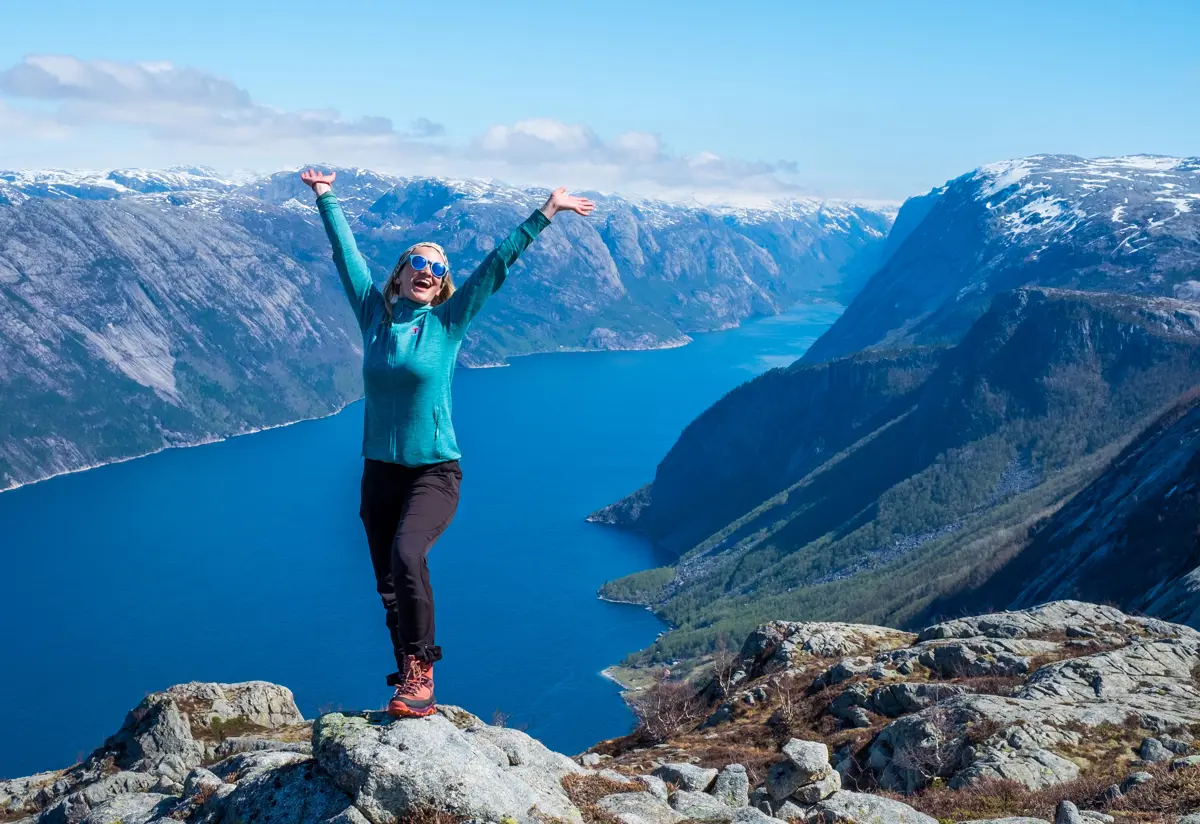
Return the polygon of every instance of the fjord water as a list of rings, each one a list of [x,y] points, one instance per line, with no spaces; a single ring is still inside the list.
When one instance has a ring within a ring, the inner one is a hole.
[[[186,681],[270,680],[291,687],[306,718],[328,709],[380,708],[391,692],[383,683],[392,659],[358,513],[362,402],[330,417],[67,475],[0,495],[0,530],[6,583],[0,605],[0,779],[67,766],[100,744],[144,694]],[[508,368],[458,371],[455,380],[455,422],[464,459],[461,503],[456,518],[429,557],[437,611],[437,639],[446,656],[436,669],[439,701],[461,705],[490,721],[498,711],[551,747],[570,754],[630,729],[633,717],[601,670],[653,641],[664,625],[643,608],[599,601],[594,592],[605,580],[662,563],[644,542],[620,531],[584,522],[585,515],[644,484],[687,422],[739,382],[798,357],[840,313],[841,306],[811,305],[724,332],[702,335],[686,347],[657,351],[550,354],[515,359]]]

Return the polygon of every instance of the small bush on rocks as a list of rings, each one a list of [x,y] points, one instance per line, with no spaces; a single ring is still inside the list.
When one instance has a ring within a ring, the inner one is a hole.
[[[629,701],[638,721],[638,731],[645,739],[657,743],[663,742],[685,728],[699,723],[705,715],[707,708],[692,684],[685,681],[664,679]]]

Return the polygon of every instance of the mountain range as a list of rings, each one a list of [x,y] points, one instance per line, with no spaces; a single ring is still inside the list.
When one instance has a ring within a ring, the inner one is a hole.
[[[0,489],[170,446],[192,444],[331,413],[360,396],[360,340],[340,288],[310,192],[293,171],[228,179],[205,167],[152,170],[0,172],[0,388],[6,399],[0,415]],[[767,209],[705,208],[597,194],[597,212],[588,220],[557,220],[519,262],[513,276],[475,326],[460,356],[466,366],[499,365],[513,355],[579,349],[651,348],[686,343],[688,333],[726,328],[755,315],[776,313],[802,299],[848,301],[875,266],[895,209],[844,202],[795,200]],[[338,169],[336,189],[376,278],[386,277],[400,250],[419,239],[437,240],[448,250],[455,273],[462,279],[504,235],[544,199],[546,192],[475,181],[393,177],[360,169]]]
[[[655,659],[698,654],[768,618],[846,620],[911,627],[969,610],[1025,606],[1068,595],[1195,622],[1198,512],[1191,479],[1194,391],[1200,377],[1200,208],[1200,160],[1140,156],[1092,160],[1042,155],[980,168],[902,206],[876,271],[840,318],[800,361],[741,385],[691,423],[659,464],[653,482],[591,518],[638,531],[680,558],[676,563],[605,584],[606,597],[648,604],[676,627],[646,653]]]

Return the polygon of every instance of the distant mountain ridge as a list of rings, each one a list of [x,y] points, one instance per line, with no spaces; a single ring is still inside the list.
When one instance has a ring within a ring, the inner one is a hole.
[[[172,446],[200,442],[332,412],[359,396],[359,338],[340,288],[310,192],[294,172],[227,178],[200,166],[164,170],[46,171],[0,172],[0,390],[7,398],[0,416],[0,489],[67,471]],[[557,220],[519,262],[512,277],[474,327],[460,359],[466,365],[493,365],[525,353],[586,349],[651,348],[685,343],[688,333],[731,327],[752,316],[777,313],[801,299],[848,300],[870,270],[894,213],[886,207],[798,200],[773,210],[707,209],[603,195],[591,220]],[[393,177],[361,169],[339,169],[336,190],[376,279],[387,276],[400,250],[419,238],[441,241],[460,280],[546,193],[485,182]]]
[[[951,343],[960,338],[998,292],[1030,285],[1189,299],[1200,297],[1200,275],[1196,263],[1196,245],[1200,230],[1200,159],[1141,156],[1089,159],[1060,155],[1042,155],[986,165],[902,206],[883,264],[840,319],[804,356],[807,362],[826,360],[863,349]]]
[[[740,386],[693,421],[661,462],[652,483],[591,518],[635,530],[680,557],[677,563],[607,583],[602,595],[648,604],[676,627],[648,651],[657,660],[703,653],[724,633],[736,637],[765,616],[914,625],[964,610],[1025,606],[1054,597],[1100,599],[1178,620],[1197,621],[1195,607],[1168,607],[1168,596],[1196,604],[1194,518],[1188,515],[1191,430],[1161,418],[1200,384],[1200,224],[1191,204],[1200,197],[1200,162],[1144,157],[1092,161],[1042,156],[987,167],[904,204],[882,253],[882,264],[839,320],[801,361]],[[1155,461],[1118,457],[1141,432]],[[1114,213],[1131,227],[1118,239],[1107,236]],[[1138,556],[1138,573],[1118,576],[1119,559]],[[1107,569],[1107,576],[1075,570],[1076,563]]]

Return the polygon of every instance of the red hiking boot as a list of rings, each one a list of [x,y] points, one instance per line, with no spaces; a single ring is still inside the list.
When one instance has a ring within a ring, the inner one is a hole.
[[[433,664],[411,655],[405,658],[404,665],[399,673],[400,681],[387,707],[388,714],[394,717],[421,717],[433,714],[436,710],[433,679]]]

